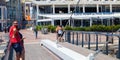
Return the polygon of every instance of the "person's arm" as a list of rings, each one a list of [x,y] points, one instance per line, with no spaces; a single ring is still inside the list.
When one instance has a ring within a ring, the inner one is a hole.
[[[17,30],[15,27],[13,30],[13,34],[12,38],[16,38],[15,37]]]
[[[56,34],[58,30],[58,29],[57,27],[56,30]]]

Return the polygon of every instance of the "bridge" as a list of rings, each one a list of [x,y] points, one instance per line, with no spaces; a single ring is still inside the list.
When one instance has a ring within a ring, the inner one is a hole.
[[[54,33],[43,34],[40,32],[39,31],[38,37],[39,38],[35,39],[33,31],[27,30],[21,30],[20,32],[27,38],[24,40],[25,48],[25,60],[94,60],[92,59],[99,60],[105,60],[103,59],[110,60],[116,60],[120,59],[120,50],[119,52],[120,46],[120,42],[119,34],[117,33],[112,33],[114,34],[109,33],[97,32],[91,32],[75,31],[66,31],[64,35],[64,42],[58,42],[60,43],[56,44],[56,34]],[[15,60],[15,53],[13,49],[9,50],[11,51],[6,51],[8,42],[7,38],[8,34],[6,33],[0,32],[0,37],[4,42],[1,43],[0,48],[0,55],[1,60]],[[105,47],[103,48],[102,48],[103,46]],[[116,53],[111,53],[114,52]],[[108,42],[106,43],[104,42]],[[105,44],[105,46],[103,45]]]

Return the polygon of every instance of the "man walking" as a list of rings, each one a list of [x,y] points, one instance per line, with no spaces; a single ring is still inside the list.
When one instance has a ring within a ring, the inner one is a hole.
[[[35,39],[37,39],[38,31],[36,26],[34,26],[33,29],[35,35]]]
[[[16,60],[20,60],[21,57],[20,57],[22,53],[22,47],[20,43],[21,43],[21,40],[18,29],[17,30],[18,26],[18,22],[16,21],[14,21],[12,26],[10,27],[9,34],[10,40],[8,48],[9,50],[11,47],[15,50],[16,54]]]

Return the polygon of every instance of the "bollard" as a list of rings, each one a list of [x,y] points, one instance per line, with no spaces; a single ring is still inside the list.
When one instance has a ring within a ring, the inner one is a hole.
[[[82,31],[82,47],[84,47],[84,33]]]
[[[70,31],[67,31],[67,42],[71,43],[71,36]]]
[[[74,31],[73,33],[72,40],[72,44],[74,44]]]
[[[119,60],[120,58],[120,37],[119,35],[119,40],[118,51],[116,56]]]
[[[90,49],[90,32],[88,35],[88,49]]]
[[[67,38],[66,40],[67,36],[66,32],[64,32],[65,34],[65,43],[67,40]]]
[[[108,34],[107,32],[106,39],[106,43],[107,41],[106,46],[106,55],[108,55]]]
[[[98,33],[96,33],[96,52],[98,49]]]
[[[78,32],[76,32],[76,36],[77,34],[76,39],[76,45],[78,45]]]

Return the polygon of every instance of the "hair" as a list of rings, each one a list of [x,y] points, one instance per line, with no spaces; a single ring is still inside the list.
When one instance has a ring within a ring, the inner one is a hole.
[[[19,22],[16,20],[14,20],[13,23],[15,22]]]

